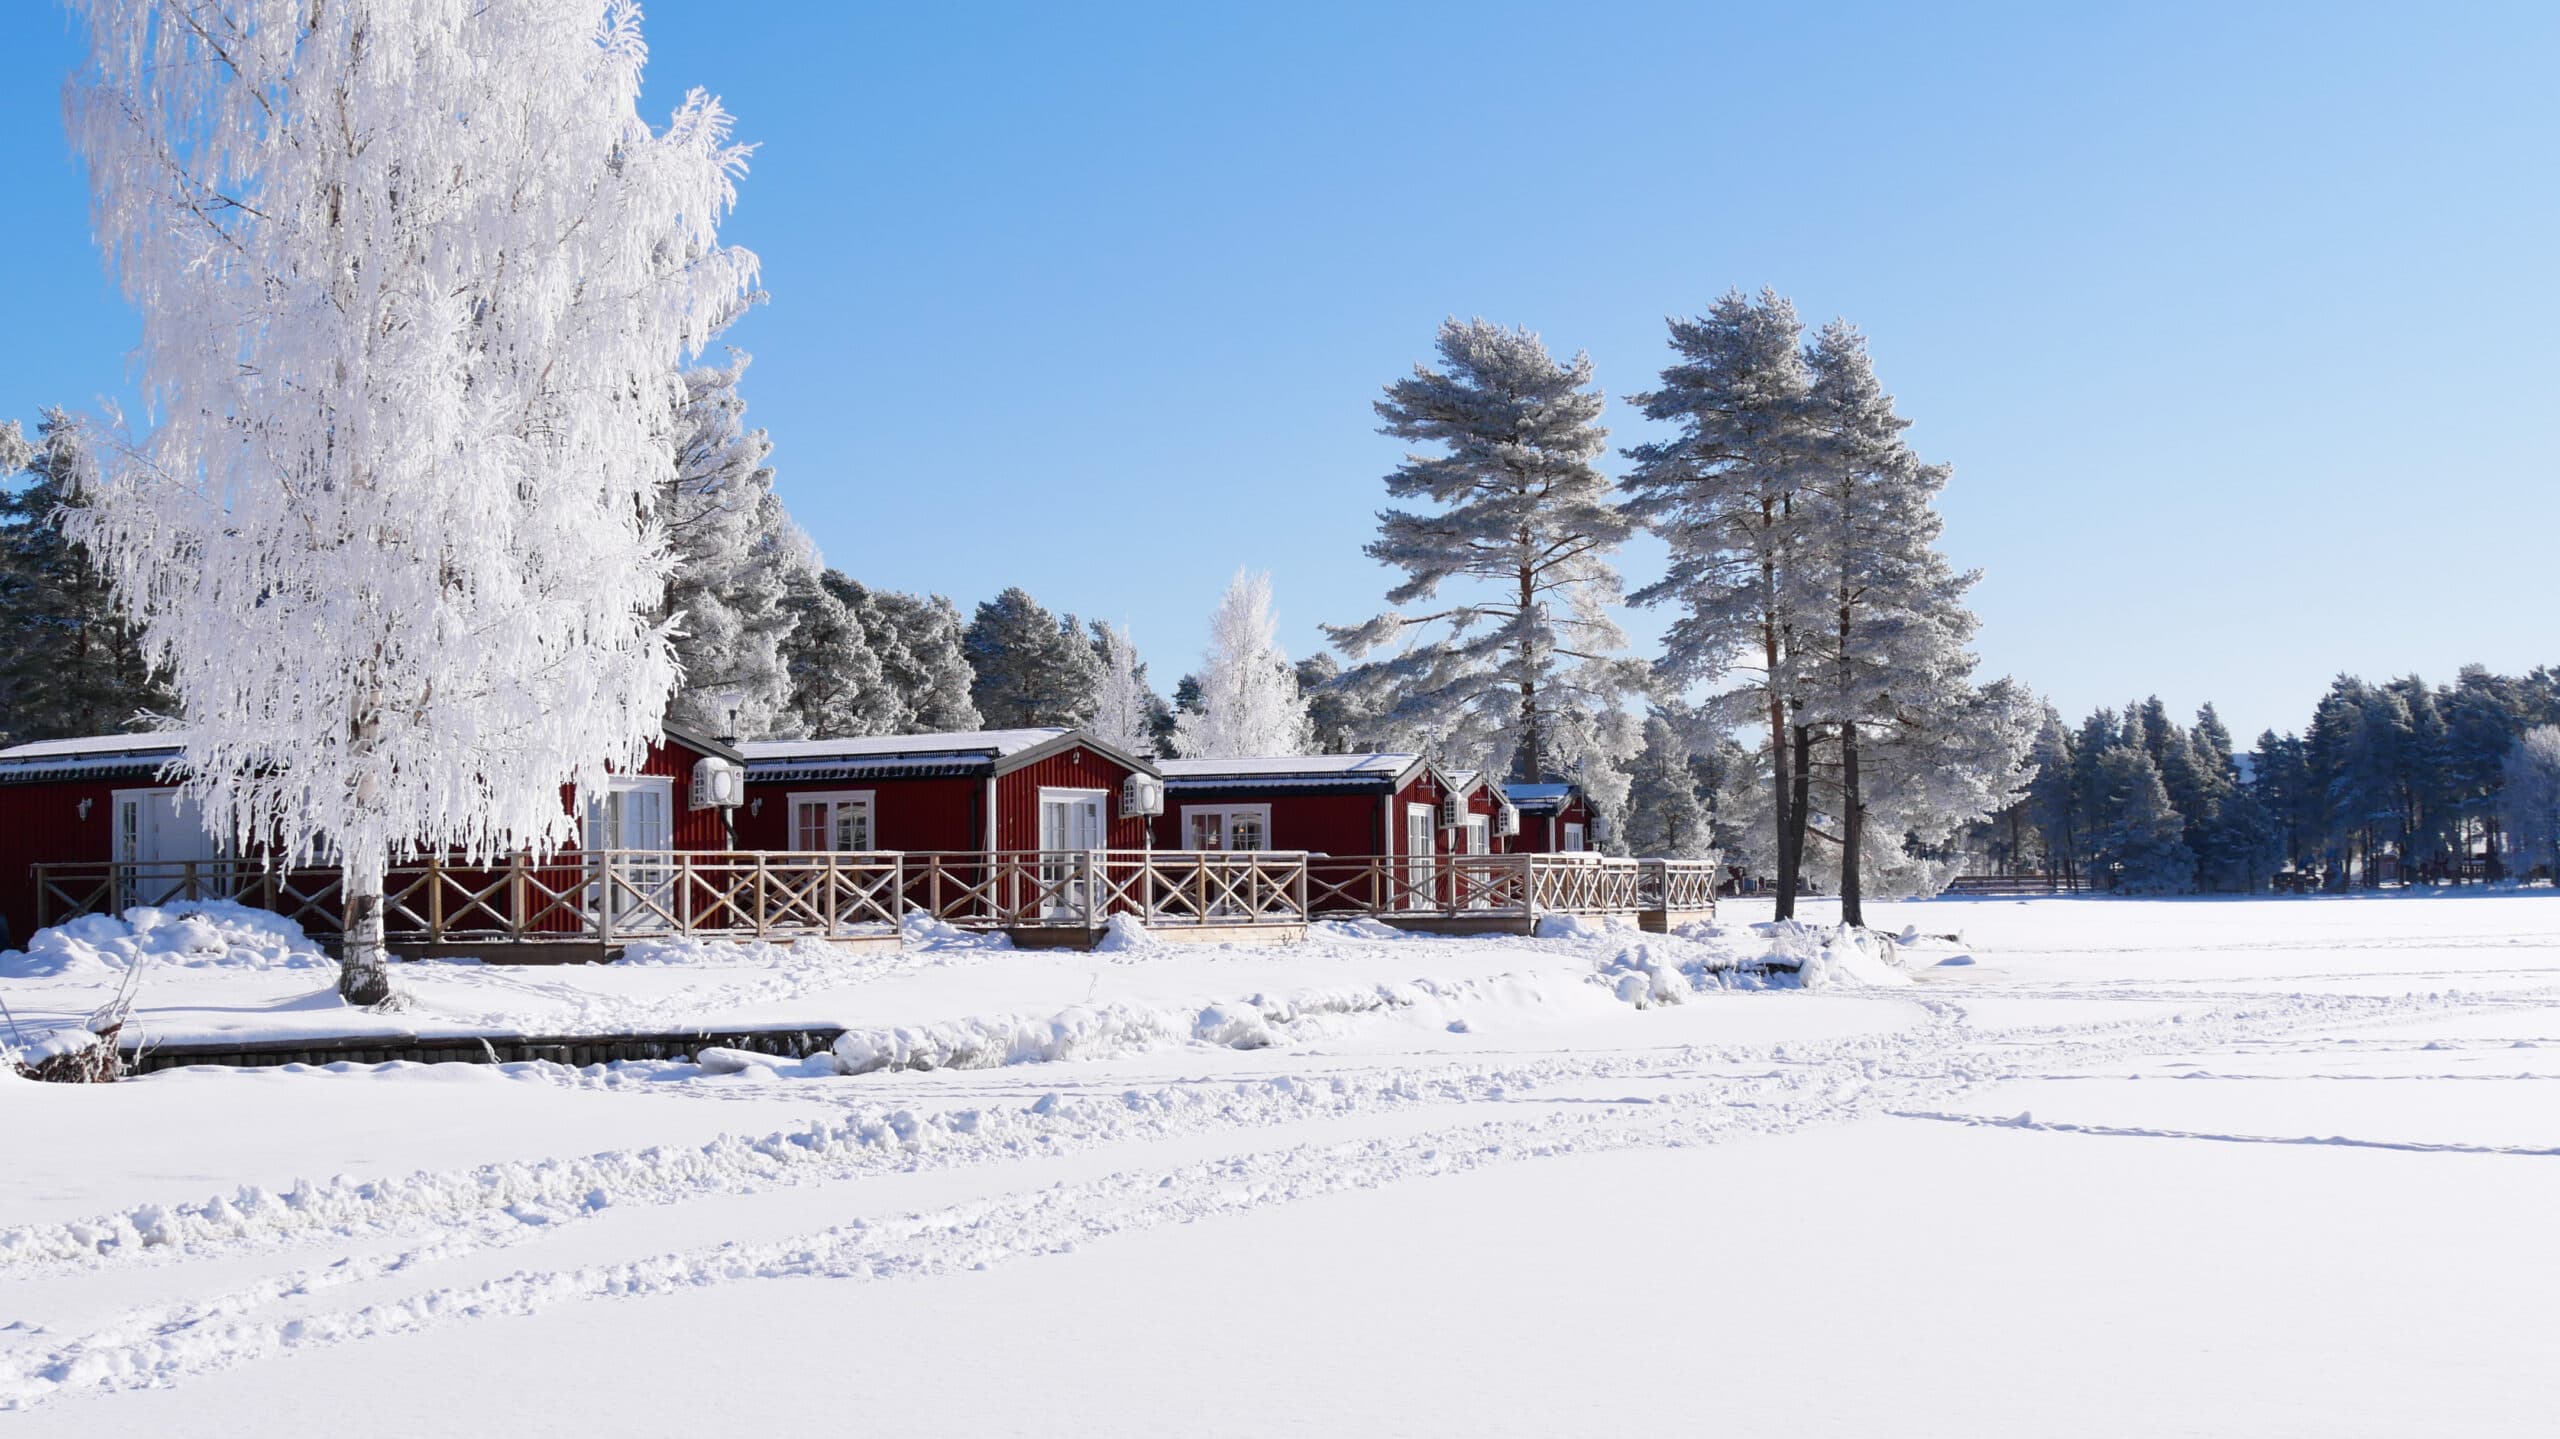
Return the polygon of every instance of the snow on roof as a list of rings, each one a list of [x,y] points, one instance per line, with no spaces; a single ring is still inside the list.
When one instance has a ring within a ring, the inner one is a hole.
[[[1060,726],[1000,730],[802,740],[765,740],[740,742],[737,747],[750,763],[808,761],[847,758],[901,758],[932,755],[980,755],[1003,759],[1053,740],[1070,732]]]
[[[1168,780],[1214,778],[1394,777],[1409,769],[1420,756],[1408,753],[1356,753],[1301,756],[1273,756],[1226,758],[1170,759],[1157,761],[1157,767]]]
[[[167,754],[183,751],[186,740],[184,732],[167,731],[151,733],[83,737],[32,742],[0,749],[0,762],[79,758],[113,755]]]
[[[1515,806],[1534,803],[1553,803],[1562,801],[1574,792],[1574,785],[1562,783],[1507,783],[1503,787],[1505,793]]]

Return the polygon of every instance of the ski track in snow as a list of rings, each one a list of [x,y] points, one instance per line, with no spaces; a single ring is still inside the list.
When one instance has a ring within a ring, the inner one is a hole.
[[[2105,1135],[2109,1132],[2297,1144],[2356,1141],[2132,1131],[1955,1115],[1937,1107],[1976,1087],[2151,1054],[2277,1043],[2332,1029],[2560,1001],[2560,989],[2379,995],[2176,992],[2178,1013],[1978,1030],[1966,1016],[1966,999],[2015,993],[1950,985],[1886,993],[1921,1010],[1915,1026],[1833,1039],[1576,1054],[1510,1064],[1479,1061],[1345,1067],[1328,1075],[1180,1081],[1108,1095],[1047,1095],[1030,1105],[927,1108],[866,1104],[862,1078],[815,1082],[845,1117],[755,1137],[725,1136],[697,1147],[655,1147],[235,1196],[0,1232],[0,1276],[158,1265],[371,1236],[430,1236],[412,1247],[299,1268],[214,1296],[135,1308],[73,1337],[21,1329],[0,1358],[0,1409],[23,1409],[72,1395],[160,1385],[264,1357],[592,1298],[659,1294],[750,1279],[804,1276],[868,1279],[937,1274],[1061,1252],[1118,1234],[1534,1158],[1703,1143],[1883,1115]],[[1042,1182],[1036,1162],[1013,1191],[894,1219],[858,1221],[779,1241],[716,1244],[615,1263],[523,1270],[478,1284],[429,1287],[396,1299],[266,1316],[268,1307],[537,1238],[621,1205],[656,1205],[893,1173],[1030,1161],[1115,1146],[1140,1146],[1139,1162],[1083,1183]],[[1291,1125],[1367,1114],[1456,1111],[1483,1105],[1495,1114],[1396,1138],[1288,1144]],[[1169,1168],[1143,1163],[1143,1145],[1194,1134],[1268,1135],[1269,1146]],[[1600,1100],[1546,1090],[1598,1080],[1671,1085],[1656,1093]],[[589,1084],[596,1072],[558,1071],[559,1083]]]

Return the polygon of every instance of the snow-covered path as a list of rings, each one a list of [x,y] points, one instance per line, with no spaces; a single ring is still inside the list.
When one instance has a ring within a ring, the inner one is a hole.
[[[0,1090],[13,1167],[0,1193],[0,1400],[13,1433],[126,1424],[208,1434],[272,1432],[280,1415],[365,1415],[373,1433],[606,1422],[630,1433],[821,1419],[957,1433],[1544,1433],[1661,1427],[1897,1434],[2542,1432],[2560,1311],[2538,1292],[2560,1251],[2545,1219],[2559,1193],[2560,901],[2547,893],[2442,900],[1909,905],[1889,916],[1920,931],[1913,985],[1693,992],[1676,1005],[1629,1003],[1625,935],[1557,941],[1333,942],[1288,955],[1151,951],[1112,963],[994,955],[946,971],[906,965],[829,1001],[890,1028],[1039,1013],[1048,999],[1212,1009],[1257,992],[1271,1013],[1257,1048],[1137,1026],[1002,1066],[796,1078],[787,1066],[712,1077],[685,1065],[171,1073],[103,1090]],[[1383,988],[1394,1004],[1312,1003]]]

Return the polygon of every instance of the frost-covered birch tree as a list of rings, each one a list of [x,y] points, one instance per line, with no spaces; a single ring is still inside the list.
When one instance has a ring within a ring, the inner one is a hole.
[[[1808,805],[1806,761],[1812,734],[1795,720],[1800,638],[1818,610],[1820,586],[1808,583],[1801,557],[1806,518],[1797,502],[1809,421],[1810,379],[1800,347],[1802,329],[1790,301],[1767,290],[1755,299],[1735,290],[1718,299],[1705,316],[1668,322],[1675,361],[1662,371],[1657,389],[1630,398],[1647,418],[1677,426],[1674,436],[1626,450],[1633,465],[1622,481],[1629,514],[1661,535],[1671,551],[1665,576],[1630,597],[1638,604],[1675,603],[1683,611],[1667,631],[1660,671],[1675,684],[1707,683],[1718,687],[1701,708],[1712,723],[1765,726],[1778,918],[1792,917]]]
[[[2504,789],[2507,818],[2515,848],[2527,869],[2544,865],[2555,882],[2560,880],[2560,726],[2541,724],[2518,736],[2504,763]]]
[[[797,619],[791,599],[817,571],[816,550],[773,493],[772,444],[762,429],[747,429],[738,385],[750,358],[734,351],[726,365],[698,365],[683,374],[684,407],[678,419],[674,473],[661,485],[657,509],[671,549],[673,567],[661,616],[675,619],[674,646],[681,681],[668,709],[667,722],[703,735],[761,737],[789,729],[795,685],[785,650]]]
[[[1385,479],[1390,498],[1421,503],[1379,512],[1379,536],[1364,552],[1404,576],[1386,595],[1390,609],[1363,624],[1327,628],[1333,643],[1356,661],[1381,648],[1395,652],[1354,670],[1339,683],[1364,693],[1381,726],[1434,753],[1487,757],[1496,773],[1534,782],[1563,774],[1589,782],[1629,758],[1640,734],[1636,721],[1605,722],[1647,686],[1646,666],[1622,654],[1628,641],[1610,611],[1621,599],[1620,579],[1608,559],[1630,529],[1595,461],[1605,449],[1604,406],[1587,354],[1559,364],[1531,331],[1451,319],[1437,333],[1440,368],[1420,364],[1374,404],[1385,434],[1438,447],[1436,453],[1413,453]],[[1419,614],[1402,607],[1437,603]]]
[[[1238,570],[1212,617],[1210,641],[1198,676],[1201,708],[1177,716],[1174,748],[1185,758],[1224,758],[1297,755],[1310,751],[1311,727],[1295,671],[1276,639],[1269,575]]]
[[[1097,737],[1131,755],[1152,755],[1160,702],[1146,683],[1143,665],[1127,632],[1117,626],[1098,621],[1093,623],[1094,645],[1102,667],[1095,711],[1089,727]]]
[[[90,42],[66,95],[71,133],[90,170],[98,237],[142,323],[141,376],[153,423],[110,455],[79,527],[170,675],[189,732],[190,791],[233,844],[334,857],[345,867],[344,996],[368,1004],[391,998],[381,911],[386,866],[421,849],[546,850],[574,837],[561,785],[593,791],[644,758],[677,677],[658,609],[670,566],[652,501],[668,477],[679,392],[669,378],[733,313],[754,282],[755,258],[716,241],[746,157],[719,103],[696,91],[655,131],[636,110],[645,51],[629,0],[71,0]]]

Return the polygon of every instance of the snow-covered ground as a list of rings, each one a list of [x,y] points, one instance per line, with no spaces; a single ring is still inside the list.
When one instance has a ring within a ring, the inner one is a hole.
[[[2548,1432],[2560,1265],[2560,994],[2560,897],[2547,892],[2419,899],[1952,901],[1881,908],[1911,938],[1894,959],[1811,951],[1810,984],[1731,982],[1723,966],[1770,952],[1741,904],[1713,931],[1674,939],[1586,929],[1535,940],[1388,938],[1345,929],[1273,950],[1134,945],[1095,955],[1028,953],[926,936],[902,955],[747,949],[579,970],[406,966],[410,1031],[831,1022],[854,1032],[819,1061],[172,1071],[109,1087],[0,1085],[0,1404],[9,1432],[266,1434],[324,1417],[392,1435],[498,1424],[640,1433],[856,1428],[963,1434],[1385,1433],[2364,1434]],[[104,922],[78,948],[0,958],[0,997],[27,1026],[86,1014],[141,952],[137,1022],[162,1037],[342,1029],[325,966],[217,916]]]

